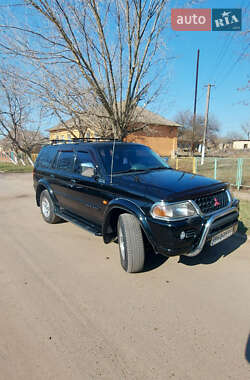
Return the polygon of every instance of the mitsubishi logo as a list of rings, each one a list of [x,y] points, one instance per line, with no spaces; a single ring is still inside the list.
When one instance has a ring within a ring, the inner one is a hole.
[[[220,205],[220,203],[215,196],[214,201],[214,207],[216,207]]]

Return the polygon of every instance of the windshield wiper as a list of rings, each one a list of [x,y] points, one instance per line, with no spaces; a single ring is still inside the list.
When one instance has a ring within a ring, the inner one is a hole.
[[[137,172],[147,172],[152,169],[148,168],[146,169],[131,169],[124,171],[122,171],[114,172],[113,175],[120,174],[125,174]]]
[[[141,169],[131,169],[124,171],[122,171],[114,172],[113,175],[118,174],[125,174],[137,172],[147,172],[145,173],[152,171],[150,170],[155,170],[170,169],[170,167],[164,167],[160,166],[162,167],[157,167]]]
[[[148,170],[159,170],[166,169],[170,169],[170,167],[161,167],[163,166],[159,167],[148,168]]]

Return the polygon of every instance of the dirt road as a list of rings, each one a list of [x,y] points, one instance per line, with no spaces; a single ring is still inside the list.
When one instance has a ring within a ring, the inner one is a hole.
[[[200,258],[188,259],[173,258],[166,260],[158,258],[144,273],[132,275],[124,272],[120,266],[117,244],[104,245],[101,238],[94,236],[70,223],[51,225],[44,222],[35,204],[31,174],[0,175],[0,380],[95,379],[119,380],[124,379],[163,379],[199,380],[250,379],[250,243],[235,237],[205,252]]]

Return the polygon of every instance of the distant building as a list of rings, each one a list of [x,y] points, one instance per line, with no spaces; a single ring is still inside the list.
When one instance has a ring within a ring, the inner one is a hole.
[[[250,149],[250,140],[236,140],[234,141],[233,142],[233,149],[236,150],[245,150]]]
[[[145,109],[143,111],[139,106],[140,113],[135,123],[134,124],[139,127],[145,124],[147,127],[135,133],[129,134],[126,141],[140,143],[148,146],[160,155],[163,156],[168,156],[173,155],[177,152],[177,148],[178,128],[182,126],[175,122],[169,120],[155,113]]]
[[[233,146],[233,142],[220,142],[218,145],[219,150],[224,151],[231,150]]]
[[[141,143],[148,146],[162,156],[167,156],[174,155],[177,150],[177,143],[178,129],[181,125],[167,119],[157,114],[142,108],[138,107],[139,112],[135,122],[132,123],[133,127],[146,127],[141,130],[134,133],[129,134],[126,139],[129,142]],[[60,124],[55,127],[49,129],[50,140],[68,140],[74,136],[80,137],[80,133],[74,126],[72,119],[67,122],[67,128],[62,124]],[[95,131],[93,127],[88,127],[84,137],[96,137]],[[84,125],[84,118],[83,123]]]

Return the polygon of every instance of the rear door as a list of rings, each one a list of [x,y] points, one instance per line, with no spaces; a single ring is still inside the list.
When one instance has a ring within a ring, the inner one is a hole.
[[[58,151],[56,158],[53,165],[54,170],[50,173],[50,183],[60,207],[65,210],[71,211],[73,207],[73,203],[71,189],[71,183],[72,185],[71,179],[74,167],[75,158],[75,154],[73,149],[64,149]]]

